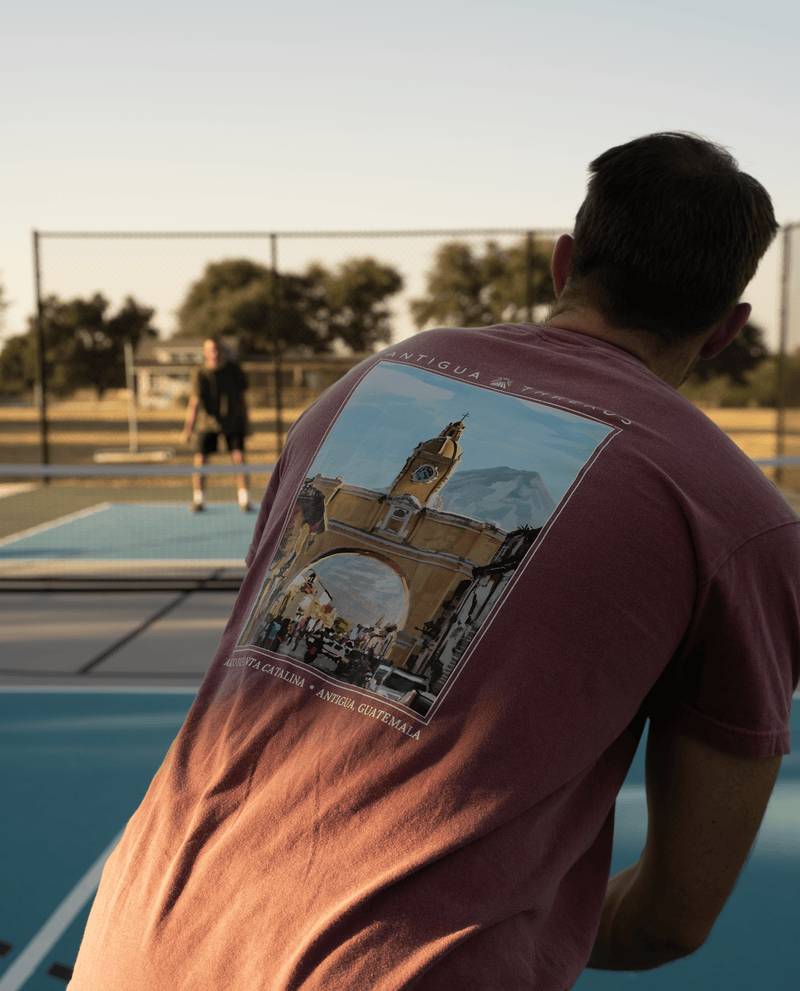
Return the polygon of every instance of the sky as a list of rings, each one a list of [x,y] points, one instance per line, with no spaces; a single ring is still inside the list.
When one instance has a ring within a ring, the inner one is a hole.
[[[380,491],[388,490],[418,444],[438,436],[449,423],[463,420],[465,428],[459,443],[463,454],[456,471],[476,471],[503,467],[539,473],[553,502],[558,504],[593,453],[610,432],[609,425],[569,411],[559,409],[420,368],[402,366],[388,361],[379,363],[362,380],[339,415],[309,470],[309,476],[342,477],[346,483]]]
[[[780,223],[800,220],[800,130],[794,125],[800,80],[800,8],[783,0],[743,3],[738,0],[574,0],[569,5],[523,0],[407,0],[399,6],[361,0],[272,2],[265,0],[18,0],[4,9],[0,82],[4,107],[0,137],[0,280],[12,305],[5,315],[4,337],[25,331],[34,298],[31,231],[342,231],[505,227],[569,229],[585,192],[588,163],[605,149],[654,130],[689,130],[728,146],[742,168],[766,185]],[[42,271],[44,292],[101,291],[116,299],[101,266],[78,252],[57,262],[48,243]],[[745,296],[771,347],[777,344],[780,250],[774,245]],[[109,255],[105,261],[127,277],[125,290],[147,305],[164,306],[142,265]],[[151,268],[168,268],[153,256]]]

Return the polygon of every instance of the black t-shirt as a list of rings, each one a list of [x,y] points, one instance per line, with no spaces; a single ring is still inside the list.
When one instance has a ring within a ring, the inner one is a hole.
[[[196,422],[196,428],[199,432],[220,431],[227,433],[244,432],[246,425],[245,409],[243,396],[248,383],[245,375],[239,366],[232,362],[228,362],[215,369],[209,369],[204,366],[196,370],[193,386],[193,393],[199,400]]]

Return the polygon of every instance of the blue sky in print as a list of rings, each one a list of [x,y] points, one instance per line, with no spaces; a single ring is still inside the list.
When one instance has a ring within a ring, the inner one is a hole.
[[[316,457],[309,474],[343,478],[344,482],[376,490],[387,490],[418,443],[438,435],[448,423],[459,420],[467,413],[466,428],[460,440],[463,455],[453,478],[461,471],[504,467],[539,473],[554,502],[558,504],[596,448],[614,428],[575,413],[442,376],[428,370],[381,361],[366,375],[349,399]]]

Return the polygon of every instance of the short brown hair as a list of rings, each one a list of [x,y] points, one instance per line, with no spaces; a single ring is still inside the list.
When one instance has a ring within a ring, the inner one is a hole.
[[[588,193],[576,216],[569,288],[592,304],[613,326],[650,331],[668,345],[702,332],[724,317],[739,299],[778,229],[769,195],[759,182],[739,170],[738,163],[724,148],[700,136],[682,132],[664,132],[644,136],[606,151],[591,163]]]

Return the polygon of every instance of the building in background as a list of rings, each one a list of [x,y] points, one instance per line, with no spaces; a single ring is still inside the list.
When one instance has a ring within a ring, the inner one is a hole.
[[[166,408],[178,402],[185,402],[190,395],[193,370],[203,363],[203,337],[167,340],[147,339],[140,342],[134,356],[134,372],[138,404],[145,408]],[[317,354],[286,351],[280,357],[279,383],[284,406],[305,406],[367,356],[363,354]],[[273,406],[276,387],[276,361],[268,355],[239,355],[235,339],[222,338],[222,343],[232,358],[238,362],[248,377],[251,402],[254,406]]]

